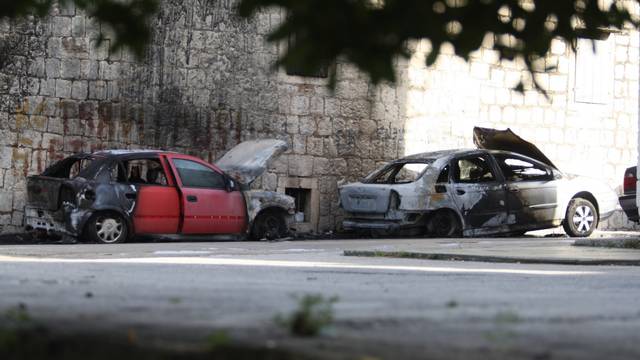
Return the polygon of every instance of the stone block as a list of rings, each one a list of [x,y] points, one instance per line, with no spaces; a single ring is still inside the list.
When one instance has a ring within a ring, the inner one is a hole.
[[[81,64],[80,60],[76,59],[64,59],[61,63],[61,77],[65,79],[71,79],[71,80],[79,78],[81,73]]]
[[[60,77],[60,62],[58,59],[52,58],[47,58],[45,61],[45,71],[46,75],[49,79],[53,78],[57,78]]]
[[[291,112],[296,115],[308,115],[309,113],[309,97],[305,96],[298,95],[292,97],[291,108]]]
[[[299,118],[298,116],[299,122],[299,130],[301,135],[311,135],[315,133],[316,129],[316,123],[315,118],[308,116],[300,116]]]
[[[83,100],[87,99],[88,93],[88,86],[86,81],[74,81],[72,85],[72,87],[71,98],[77,100]]]
[[[99,62],[90,60],[80,60],[80,78],[84,80],[94,80],[98,78],[99,72]]]
[[[95,100],[105,100],[107,91],[106,82],[98,80],[99,81],[88,81],[88,99]]]
[[[307,177],[312,176],[313,172],[313,157],[306,155],[295,155],[289,157],[288,161],[289,169],[289,176],[298,176]]]
[[[306,152],[306,136],[298,135],[293,135],[292,138],[292,145],[291,149],[293,153],[298,154],[305,154]]]
[[[11,225],[12,225],[17,228],[21,228],[24,224],[23,221],[24,213],[21,211],[13,211],[12,216],[12,220]]]
[[[330,118],[326,117],[322,117],[317,119],[317,135],[322,136],[326,136],[331,135],[332,131],[332,127]]]
[[[314,137],[308,137],[307,140],[307,144],[306,153],[310,155],[321,156],[323,155],[323,140],[322,138]]]
[[[70,17],[55,16],[52,20],[52,26],[53,34],[56,36],[68,37],[71,36],[72,28],[72,21]]]
[[[72,82],[68,80],[57,79],[56,81],[55,96],[61,98],[69,98],[71,95],[72,86]]]
[[[2,189],[0,189],[0,212],[4,213],[11,212],[13,208],[12,206],[13,202],[13,192]]]
[[[328,174],[329,173],[330,163],[328,159],[319,157],[314,157],[313,160],[313,172],[314,176],[323,176]]]
[[[52,79],[42,79],[40,80],[39,95],[44,96],[55,96],[56,83],[56,79],[50,78]]]
[[[0,168],[5,169],[7,169],[11,168],[12,160],[12,148],[8,146],[3,146],[1,147],[0,148]]]

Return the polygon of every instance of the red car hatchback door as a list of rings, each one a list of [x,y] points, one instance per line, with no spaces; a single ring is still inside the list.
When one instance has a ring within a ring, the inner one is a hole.
[[[181,200],[183,208],[183,219],[182,234],[236,234],[244,232],[247,223],[246,214],[246,207],[242,193],[237,190],[231,191],[227,190],[226,181],[222,173],[211,165],[191,157],[171,154],[169,157],[181,189]]]

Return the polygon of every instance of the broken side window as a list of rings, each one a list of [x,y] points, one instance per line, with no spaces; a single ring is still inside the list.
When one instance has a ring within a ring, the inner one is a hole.
[[[219,189],[226,189],[225,183],[223,175],[203,165],[193,161],[182,159],[172,159],[173,163],[176,169],[184,187]]]
[[[496,154],[494,156],[504,176],[507,181],[548,181],[553,179],[553,174],[552,170],[540,164],[535,163],[532,161],[511,155],[503,154]]]
[[[447,164],[442,170],[439,176],[438,175],[437,183],[448,183],[449,179],[449,165]]]
[[[137,159],[125,161],[120,164],[122,165],[112,170],[118,174],[112,174],[112,178],[115,176],[118,182],[123,182],[136,184],[159,185],[167,185],[167,177],[159,160],[159,159],[151,158],[147,159]]]
[[[482,156],[464,158],[456,160],[456,167],[454,175],[454,181],[460,183],[471,183],[490,182],[495,181],[496,178],[486,158]]]

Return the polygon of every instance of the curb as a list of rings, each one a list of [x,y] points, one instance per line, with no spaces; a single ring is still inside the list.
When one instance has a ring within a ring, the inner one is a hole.
[[[501,263],[536,264],[578,265],[608,265],[631,266],[640,266],[640,259],[636,260],[606,259],[608,260],[594,259],[541,258],[510,257],[478,255],[455,254],[437,253],[429,253],[398,251],[394,252],[386,251],[370,251],[344,250],[343,256],[376,257],[405,258],[432,260],[463,261]]]
[[[574,242],[573,246],[592,247],[614,248],[625,249],[640,249],[640,238],[601,238],[599,239],[579,239]]]

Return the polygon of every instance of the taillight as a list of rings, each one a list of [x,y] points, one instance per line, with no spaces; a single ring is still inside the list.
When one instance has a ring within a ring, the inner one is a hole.
[[[636,181],[637,183],[636,175],[631,172],[626,172],[624,177],[623,184],[623,190],[625,194],[630,193],[632,193],[636,191]]]

